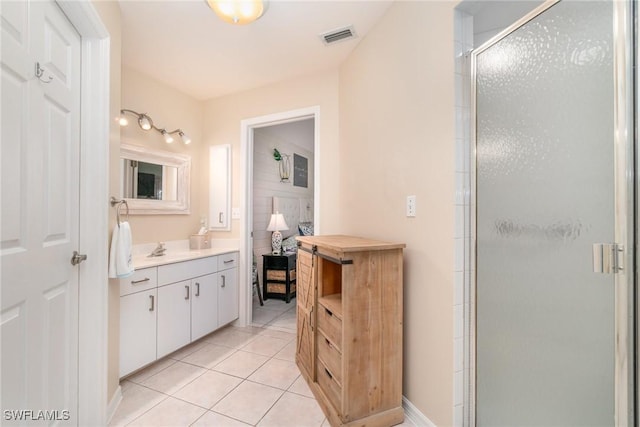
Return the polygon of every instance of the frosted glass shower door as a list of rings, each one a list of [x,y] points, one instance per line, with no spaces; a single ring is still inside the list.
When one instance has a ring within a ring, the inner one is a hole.
[[[614,129],[613,2],[563,0],[498,41],[476,53],[476,237],[476,421],[478,426],[614,426],[615,297],[614,276],[592,272],[592,243],[614,242],[615,221],[614,176]]]

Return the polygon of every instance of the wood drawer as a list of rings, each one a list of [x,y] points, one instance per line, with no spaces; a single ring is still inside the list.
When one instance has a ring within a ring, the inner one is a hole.
[[[335,380],[330,370],[319,360],[317,364],[317,381],[319,386],[339,414],[342,414],[341,397],[342,391],[340,385]]]
[[[321,304],[318,304],[317,322],[318,328],[336,347],[340,352],[342,348],[342,321],[330,310]]]
[[[340,385],[342,385],[342,355],[334,345],[321,332],[318,336],[318,340],[317,344],[318,348],[318,357],[329,370],[332,374],[336,382]]]
[[[236,251],[231,253],[223,254],[218,256],[218,271],[221,271],[227,269],[233,268],[238,266],[238,254]]]
[[[123,296],[134,293],[151,289],[157,287],[157,268],[155,267],[148,268],[137,270],[130,277],[123,279],[119,279],[120,287],[120,296]]]

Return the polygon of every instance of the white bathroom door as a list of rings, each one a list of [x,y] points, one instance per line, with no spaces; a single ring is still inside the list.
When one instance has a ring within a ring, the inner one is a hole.
[[[2,89],[1,132],[1,227],[0,231],[1,291],[1,404],[3,425],[65,425],[78,424],[78,287],[79,265],[73,266],[70,260],[79,243],[80,65],[80,36],[55,2],[45,1],[0,1],[2,37],[1,66]]]

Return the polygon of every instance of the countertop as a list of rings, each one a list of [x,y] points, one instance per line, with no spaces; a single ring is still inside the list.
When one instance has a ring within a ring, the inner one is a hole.
[[[148,257],[147,254],[133,254],[133,262],[135,270],[151,267],[202,258],[225,254],[234,252],[238,252],[238,248],[221,248],[215,247],[215,248],[196,250],[183,250],[173,251],[167,250],[165,255],[157,257]]]

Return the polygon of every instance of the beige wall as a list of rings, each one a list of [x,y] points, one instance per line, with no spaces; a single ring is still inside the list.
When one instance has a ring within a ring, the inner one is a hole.
[[[166,145],[159,134],[141,131],[134,122],[122,131],[123,140],[168,151],[174,150],[192,154],[192,214],[185,216],[131,216],[135,243],[182,239],[199,228],[200,216],[208,216],[207,163],[209,145],[232,144],[232,206],[240,207],[240,120],[312,106],[320,106],[320,149],[316,154],[320,162],[320,221],[322,233],[346,233],[405,242],[405,346],[404,395],[438,426],[451,425],[453,408],[453,279],[454,185],[453,2],[397,2],[360,44],[338,71],[325,72],[203,102],[197,101],[129,69],[120,74],[120,18],[117,3],[96,1],[95,6],[112,36],[111,107],[113,118],[121,107],[148,113],[157,125],[169,128],[183,128],[193,139],[192,146]],[[117,286],[110,285],[109,330],[109,399],[118,386],[119,300]],[[120,130],[114,121],[110,152],[110,193],[117,196]],[[417,218],[405,218],[405,197],[417,195]],[[231,232],[214,232],[214,238],[238,238],[240,222],[233,219]],[[112,226],[115,220],[112,209],[110,217]]]
[[[203,103],[188,96],[131,68],[122,67],[122,108],[148,114],[153,120],[155,126],[170,131],[180,128],[193,140],[189,145],[185,145],[176,134],[173,143],[167,144],[161,134],[155,130],[145,131],[139,127],[135,116],[127,114],[129,125],[121,128],[121,142],[147,147],[151,149],[167,152],[187,154],[191,156],[191,182],[190,215],[131,215],[129,220],[131,225],[134,244],[186,239],[199,230],[201,218],[208,218],[208,153],[203,155],[204,143],[202,139],[203,113]],[[111,168],[112,174],[118,175],[117,163]]]
[[[348,233],[406,243],[405,259],[404,374],[404,395],[437,426],[452,425],[453,403],[453,341],[454,195],[454,121],[453,2],[403,2],[395,3],[340,68],[340,147],[342,191],[338,208],[343,230]],[[404,216],[407,195],[417,195],[417,215],[414,219]],[[321,176],[330,173],[331,165],[322,163]]]
[[[320,200],[320,225],[323,233],[340,231],[338,202],[339,192],[342,186],[338,171],[340,161],[338,149],[338,71],[325,72],[211,100],[205,103],[203,140],[205,145],[232,144],[232,206],[237,207],[241,205],[240,195],[241,163],[240,146],[240,122],[245,119],[314,106],[320,106],[319,128],[320,132],[320,148],[315,154],[331,172],[320,175],[320,194],[316,195]],[[240,220],[232,220],[231,232],[219,232],[213,233],[214,238],[239,238]]]
[[[115,119],[119,114],[121,98],[121,21],[119,3],[110,1],[93,1],[93,4],[110,35],[110,118]],[[109,282],[108,335],[108,357],[107,400],[111,400],[119,384],[118,372],[119,368],[119,290],[117,281],[112,279]],[[119,183],[117,174],[113,172],[114,164],[117,168],[117,160],[119,156],[120,138],[120,129],[115,120],[111,120],[109,152],[109,193],[116,196]],[[109,213],[110,229],[115,223],[115,211],[110,208]],[[112,234],[109,229],[109,241]]]

